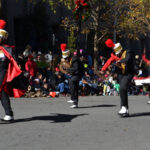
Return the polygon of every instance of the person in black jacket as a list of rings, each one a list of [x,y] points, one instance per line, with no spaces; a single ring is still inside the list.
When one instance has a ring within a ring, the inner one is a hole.
[[[117,56],[116,61],[116,66],[120,69],[118,69],[119,71],[117,72],[119,76],[120,91],[121,107],[120,111],[118,113],[121,117],[125,117],[129,116],[128,96],[128,88],[129,84],[131,81],[133,77],[136,73],[135,56],[133,51],[129,50],[123,50],[123,49],[120,43],[118,43],[114,44],[109,38],[106,42],[106,45],[111,48],[113,48],[113,50],[116,56]]]
[[[71,80],[70,78],[69,84],[70,88],[71,100],[70,100],[67,102],[74,104],[70,107],[73,108],[77,108],[78,106],[78,99],[79,101],[78,97],[79,83],[79,82],[82,77],[84,73],[84,68],[82,62],[80,61],[80,57],[77,55],[73,55],[72,60],[71,58],[70,51],[68,50],[66,50],[66,45],[64,44],[61,45],[62,52],[62,56],[64,59],[68,59],[69,62],[69,59],[71,63],[71,67],[67,69],[68,74],[72,75],[71,76]]]
[[[71,100],[67,102],[71,102],[74,104],[70,107],[73,108],[77,108],[78,106],[78,94],[79,86],[79,82],[81,79],[83,75],[83,71],[84,69],[79,57],[78,56],[74,56],[73,55],[72,60],[71,68],[67,69],[68,73],[70,73],[72,76],[69,83],[70,87]]]

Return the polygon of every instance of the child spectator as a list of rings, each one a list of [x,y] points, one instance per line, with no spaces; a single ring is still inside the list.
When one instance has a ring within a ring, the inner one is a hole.
[[[42,89],[41,87],[42,96],[45,97],[49,97],[50,89],[48,85],[48,83],[44,83]]]

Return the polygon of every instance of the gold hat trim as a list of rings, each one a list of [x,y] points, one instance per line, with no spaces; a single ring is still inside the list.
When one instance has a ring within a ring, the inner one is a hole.
[[[0,36],[4,37],[6,40],[8,37],[8,35],[7,31],[3,30],[0,30]]]
[[[69,50],[65,52],[62,52],[63,57],[64,56],[66,56],[70,55],[70,51]]]
[[[122,50],[122,46],[120,45],[116,48],[114,48],[114,52],[116,53],[121,51]]]

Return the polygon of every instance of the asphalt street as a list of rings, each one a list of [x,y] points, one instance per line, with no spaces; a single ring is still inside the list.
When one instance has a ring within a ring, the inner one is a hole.
[[[150,105],[147,104],[148,98],[147,96],[129,96],[129,107],[130,117],[126,118],[120,118],[117,114],[120,107],[120,98],[117,96],[89,96],[87,97],[80,97],[79,108],[75,109],[69,108],[70,104],[66,103],[69,98],[70,97],[47,98],[29,98],[11,99],[12,105],[14,112],[15,122],[11,124],[0,124],[0,150],[150,150]],[[4,115],[3,109],[0,105],[0,117],[2,118]]]

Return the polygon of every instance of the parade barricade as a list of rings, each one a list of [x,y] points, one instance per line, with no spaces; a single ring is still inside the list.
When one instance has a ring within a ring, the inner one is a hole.
[[[134,77],[134,81],[136,86],[141,86],[145,84],[150,84],[150,76],[146,77]]]

